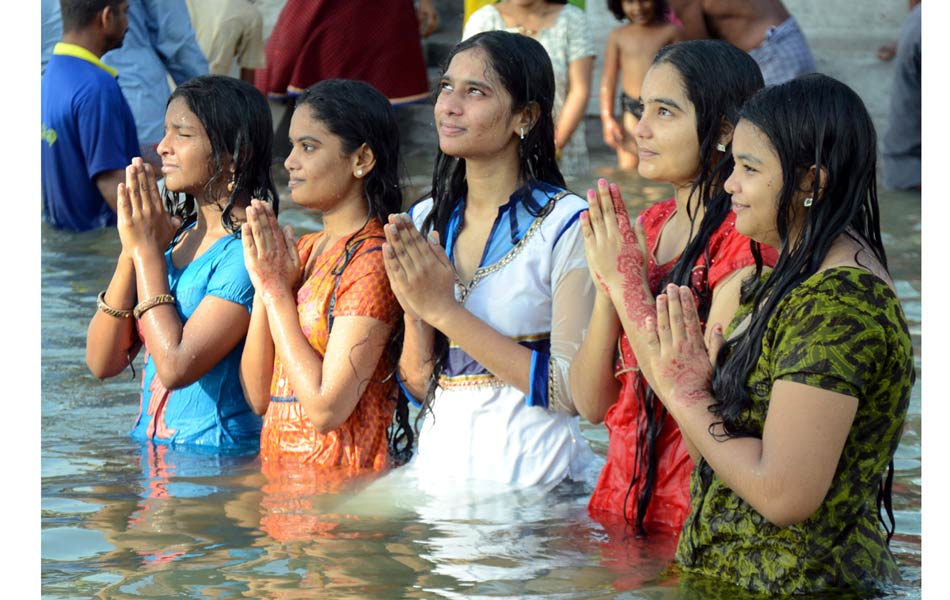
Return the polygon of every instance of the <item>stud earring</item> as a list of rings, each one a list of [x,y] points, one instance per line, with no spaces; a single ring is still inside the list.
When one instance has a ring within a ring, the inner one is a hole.
[[[523,127],[521,127],[520,130],[520,139],[523,140],[525,139],[525,131]]]
[[[813,202],[813,198],[811,197],[806,197],[803,202],[804,207],[808,207],[812,206]]]
[[[721,152],[725,152],[726,150],[725,144],[719,143],[717,145],[717,150]]]
[[[362,177],[363,175],[363,170],[361,169],[357,169],[356,174],[357,177]]]

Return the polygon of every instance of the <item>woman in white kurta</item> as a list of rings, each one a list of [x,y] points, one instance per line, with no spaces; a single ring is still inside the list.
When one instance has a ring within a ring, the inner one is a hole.
[[[399,373],[404,390],[422,403],[424,417],[415,458],[408,468],[422,481],[464,480],[511,485],[554,485],[566,478],[579,479],[594,456],[580,432],[567,380],[568,369],[590,314],[594,292],[586,265],[578,219],[587,202],[566,189],[554,158],[553,73],[547,53],[535,39],[494,30],[463,41],[453,50],[442,78],[434,113],[440,141],[431,197],[415,205],[408,215],[390,217],[383,253],[392,288],[405,311],[405,337]]]
[[[493,30],[503,30],[530,36],[539,41],[550,57],[555,79],[554,117],[555,121],[555,141],[560,169],[568,177],[587,176],[589,169],[589,156],[586,140],[584,117],[589,97],[595,55],[591,30],[584,10],[560,0],[517,1],[503,0],[498,3],[485,6],[474,12],[465,23],[462,38],[464,40],[478,33]]]

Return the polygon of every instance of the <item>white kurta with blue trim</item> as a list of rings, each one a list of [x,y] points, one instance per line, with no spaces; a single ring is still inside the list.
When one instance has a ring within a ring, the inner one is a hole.
[[[594,292],[586,262],[578,217],[588,204],[575,194],[541,183],[532,183],[530,198],[520,190],[500,209],[479,267],[468,285],[456,285],[456,298],[465,308],[503,334],[532,350],[530,389],[528,395],[499,379],[452,342],[431,408],[421,427],[416,457],[408,467],[420,481],[473,480],[518,485],[553,485],[566,478],[579,479],[595,456],[582,436],[566,383],[570,362],[580,343],[593,306]],[[464,208],[461,202],[449,224],[445,243],[450,259]],[[409,213],[419,229],[433,206],[431,199],[415,205]]]

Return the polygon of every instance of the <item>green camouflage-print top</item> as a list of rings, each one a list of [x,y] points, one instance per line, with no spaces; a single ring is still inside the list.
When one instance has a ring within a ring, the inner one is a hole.
[[[816,273],[789,293],[774,312],[763,338],[761,355],[747,382],[753,401],[748,424],[761,435],[768,408],[772,383],[777,380],[792,381],[857,397],[860,402],[829,491],[819,509],[803,523],[781,528],[772,524],[728,488],[702,459],[691,474],[691,510],[679,541],[676,559],[684,572],[724,579],[750,591],[772,595],[816,592],[835,589],[870,590],[900,577],[878,517],[876,502],[880,482],[898,445],[915,377],[912,343],[899,300],[885,282],[861,268],[839,267]],[[735,317],[734,326],[750,313],[751,306],[742,306]]]

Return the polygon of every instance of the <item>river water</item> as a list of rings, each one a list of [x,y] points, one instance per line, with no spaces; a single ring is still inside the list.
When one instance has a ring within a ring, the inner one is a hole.
[[[303,474],[278,480],[265,476],[255,456],[202,456],[137,445],[127,435],[138,411],[139,368],[102,383],[91,376],[84,364],[85,331],[99,290],[106,288],[120,246],[114,229],[75,235],[55,231],[42,225],[42,413],[42,589],[44,598],[513,598],[685,598],[675,575],[664,570],[674,550],[671,538],[632,539],[623,528],[591,521],[585,510],[592,484],[563,484],[552,490],[457,490],[451,497],[427,498],[400,488],[369,486],[364,482],[326,492]],[[881,192],[882,225],[891,269],[913,335],[918,377],[897,458],[893,497],[898,530],[891,544],[905,581],[890,591],[889,598],[920,598],[921,573],[921,405],[920,401],[921,277],[920,194]],[[595,174],[618,181],[633,211],[670,195],[670,188],[611,171],[612,157],[593,154]],[[298,234],[320,227],[319,219],[285,201],[281,222],[294,224]],[[605,452],[608,434],[602,425],[583,424],[584,435],[601,458]],[[426,183],[425,164],[419,164],[412,182]],[[583,193],[592,181],[568,182],[573,190]]]

